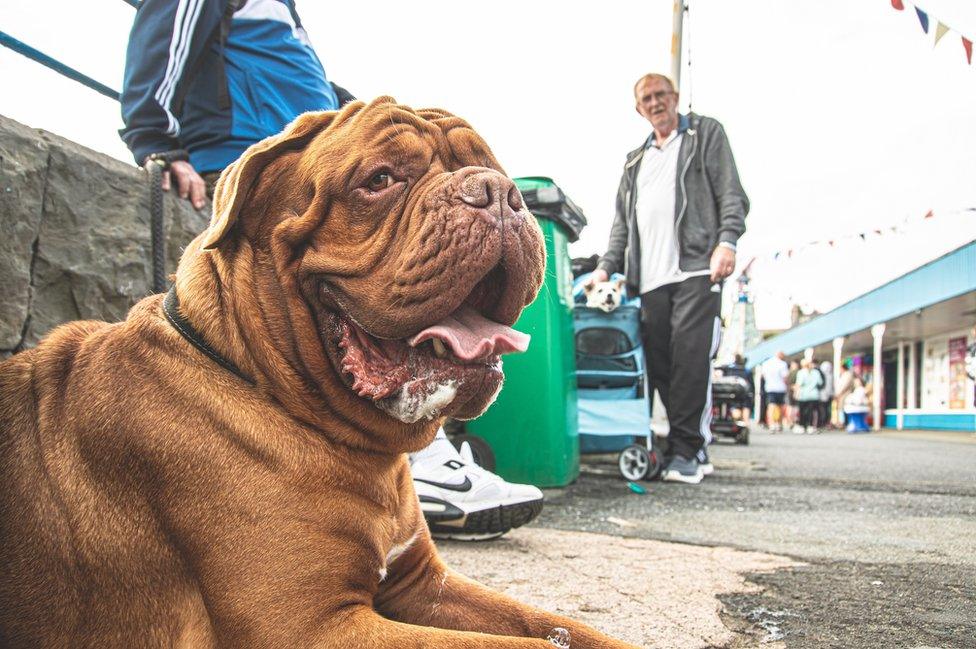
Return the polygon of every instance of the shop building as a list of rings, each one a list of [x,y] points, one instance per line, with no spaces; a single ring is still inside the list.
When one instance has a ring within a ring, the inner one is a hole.
[[[846,303],[763,342],[747,351],[747,367],[754,368],[780,350],[792,357],[800,357],[811,350],[817,361],[832,360],[836,381],[843,361],[850,360],[864,378],[870,381],[873,427],[976,431],[976,387],[966,371],[967,348],[975,342],[973,329],[976,324],[976,240],[965,245]]]

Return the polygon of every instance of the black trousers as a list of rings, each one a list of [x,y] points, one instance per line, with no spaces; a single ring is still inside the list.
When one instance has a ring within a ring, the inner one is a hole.
[[[799,402],[800,419],[799,420],[800,425],[805,427],[818,425],[817,420],[820,414],[820,404],[819,400],[804,400]]]
[[[817,426],[820,428],[825,428],[831,426],[832,400],[820,400],[820,406],[818,414]]]
[[[670,426],[669,443],[673,452],[688,459],[694,457],[702,447],[711,441],[711,360],[717,352],[721,333],[721,291],[712,289],[714,285],[708,276],[698,276],[660,287],[641,295],[642,337],[651,390],[657,389],[667,412]]]

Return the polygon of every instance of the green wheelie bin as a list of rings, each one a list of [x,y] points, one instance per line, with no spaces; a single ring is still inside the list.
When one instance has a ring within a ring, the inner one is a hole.
[[[497,400],[482,416],[466,424],[465,429],[489,442],[495,457],[495,472],[508,480],[543,487],[560,487],[571,483],[579,474],[579,450],[573,318],[572,275],[568,244],[576,239],[586,222],[582,212],[548,177],[526,177],[514,179],[529,209],[537,219],[545,238],[546,258],[545,280],[536,300],[524,310],[514,328],[532,336],[528,352],[503,356],[505,381]]]

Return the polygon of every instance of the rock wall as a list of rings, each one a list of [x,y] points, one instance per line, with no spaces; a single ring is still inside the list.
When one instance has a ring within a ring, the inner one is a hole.
[[[132,305],[151,292],[151,253],[146,172],[50,133],[32,129],[0,115],[0,358],[36,344],[51,328],[76,319],[122,320]],[[164,200],[167,247],[167,272],[172,274],[185,245],[209,223],[210,204],[199,212],[169,193]]]

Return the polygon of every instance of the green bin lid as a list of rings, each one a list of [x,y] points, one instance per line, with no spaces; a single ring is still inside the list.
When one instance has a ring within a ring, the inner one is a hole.
[[[550,177],[536,176],[529,177],[518,177],[513,180],[520,191],[521,192],[542,188],[555,186],[555,182]]]
[[[528,208],[537,218],[543,218],[551,220],[562,226],[567,232],[567,236],[570,242],[578,240],[581,231],[587,222],[582,210],[561,190],[551,178],[539,176],[513,178],[516,185],[522,194]]]

